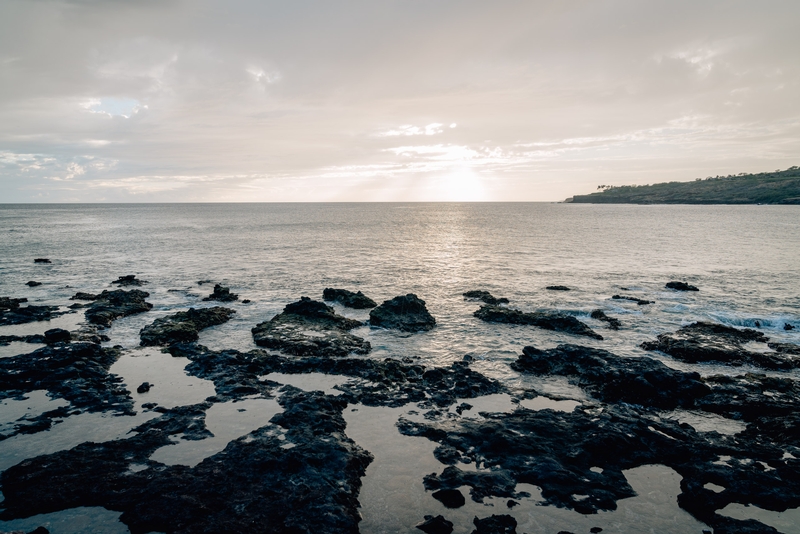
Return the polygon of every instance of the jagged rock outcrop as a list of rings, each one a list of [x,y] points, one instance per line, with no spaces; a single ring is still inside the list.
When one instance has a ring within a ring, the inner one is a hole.
[[[418,332],[431,330],[436,325],[436,320],[428,311],[424,301],[420,299],[414,294],[408,294],[404,296],[398,296],[384,302],[370,312],[370,325],[390,329],[395,329],[407,332]]]
[[[487,291],[483,290],[474,290],[463,293],[465,300],[476,300],[481,301],[487,304],[494,305],[505,304],[509,303],[509,299],[503,297],[497,298]]]
[[[236,294],[231,293],[229,287],[224,287],[219,284],[215,284],[212,294],[202,300],[207,301],[232,302],[238,300],[239,296]]]
[[[83,294],[79,293],[73,298],[81,298],[77,295],[92,296],[94,302],[85,310],[85,316],[90,323],[102,326],[109,327],[114,320],[118,318],[148,311],[153,307],[151,303],[146,302],[145,298],[149,296],[147,292],[135,289],[127,291],[123,290],[104,291],[98,295]]]
[[[143,328],[140,332],[141,346],[167,345],[182,342],[192,342],[198,340],[200,330],[227,322],[235,312],[234,310],[217,306],[218,307],[196,309],[191,307],[186,311],[180,312],[158,319]]]
[[[323,300],[338,302],[344,306],[355,309],[367,309],[376,307],[378,303],[363,294],[360,290],[355,293],[346,289],[325,288],[323,291]]]
[[[590,327],[573,316],[558,312],[523,312],[519,310],[490,305],[486,305],[474,312],[474,316],[484,321],[489,322],[537,326],[544,329],[589,337],[602,340],[602,336],[593,331]]]

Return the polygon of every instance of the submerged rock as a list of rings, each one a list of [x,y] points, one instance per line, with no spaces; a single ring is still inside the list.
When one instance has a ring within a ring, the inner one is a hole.
[[[180,312],[158,319],[140,331],[141,346],[167,345],[175,343],[196,341],[199,337],[199,331],[208,327],[225,323],[236,313],[234,310],[218,306],[216,307],[199,309],[191,308],[184,312]]]
[[[116,280],[110,283],[124,287],[131,286],[140,286],[149,282],[142,280],[136,278],[136,275],[124,275],[126,276],[121,276]]]
[[[42,285],[42,283],[37,281],[29,281],[24,284],[30,287],[37,287]]]
[[[34,261],[34,263],[40,263],[47,264],[52,263],[50,259],[46,258],[35,258]]]
[[[69,450],[32,458],[5,471],[2,475],[4,502],[0,519],[7,520],[83,506],[101,506],[122,512],[120,519],[133,532],[207,532],[322,533],[331,532],[357,534],[360,517],[357,497],[366,468],[373,458],[346,436],[342,414],[347,402],[319,393],[295,392],[284,393],[279,401],[285,411],[274,416],[271,423],[229,443],[225,449],[193,467],[179,465],[167,466],[148,459],[156,449],[171,444],[170,436],[184,432],[197,421],[196,410],[183,415],[175,409],[137,428],[134,436],[98,444],[89,442]],[[131,463],[145,466],[144,470],[130,471]]]
[[[91,323],[107,327],[109,327],[114,320],[118,318],[148,311],[153,307],[151,303],[145,302],[145,298],[149,296],[147,292],[135,289],[130,291],[120,290],[115,290],[111,291],[105,290],[100,295],[94,295],[94,302],[86,309],[85,314],[87,320]]]
[[[238,294],[231,293],[229,288],[221,286],[220,284],[215,284],[213,292],[207,297],[202,300],[206,301],[210,301],[231,302],[238,300]]]
[[[71,300],[82,300],[93,301],[98,299],[101,295],[84,292],[78,292],[69,299]]]
[[[607,316],[602,310],[596,309],[591,312],[590,317],[608,323],[608,328],[612,330],[619,330],[622,325],[621,321],[615,318]]]
[[[481,290],[474,290],[463,293],[465,300],[478,300],[488,304],[494,305],[505,304],[509,303],[509,300],[506,298],[497,298],[487,291]]]
[[[384,302],[370,312],[370,325],[390,329],[395,329],[408,332],[430,331],[436,324],[436,320],[428,311],[423,300],[419,299],[416,295],[410,293],[404,296],[398,296]]]
[[[685,282],[677,281],[673,281],[666,283],[665,287],[671,289],[679,291],[700,291],[697,287],[689,284]]]
[[[465,505],[465,499],[462,493],[457,489],[446,489],[437,491],[432,494],[432,497],[439,501],[447,508],[458,508]]]
[[[321,302],[312,300],[308,297],[301,297],[300,301],[286,305],[282,313],[275,316],[269,321],[260,323],[252,329],[254,341],[259,346],[280,350],[287,353],[302,356],[312,355],[319,356],[345,356],[349,353],[365,354],[372,350],[369,342],[347,331],[364,324],[358,321],[335,314],[334,309]]]
[[[595,339],[602,340],[602,336],[593,331],[590,327],[573,316],[558,312],[523,312],[519,310],[490,305],[486,305],[474,312],[474,316],[484,321],[489,322],[528,325],[532,325],[545,329],[590,337]]]
[[[338,302],[344,306],[356,309],[364,309],[373,308],[377,306],[376,302],[363,294],[360,290],[355,293],[346,289],[325,288],[323,291],[323,299],[327,301],[333,301]]]
[[[48,344],[58,343],[63,342],[69,342],[71,339],[71,333],[67,330],[59,328],[56,328],[45,331],[44,336],[44,342]]]
[[[769,353],[749,351],[741,345],[748,342],[760,342],[765,343],[769,340],[760,332],[750,329],[738,329],[715,323],[697,322],[683,327],[673,333],[660,334],[655,341],[642,343],[641,347],[646,350],[658,351],[668,354],[676,359],[691,363],[714,361],[735,365],[749,364],[773,370],[786,370],[800,367],[800,359],[796,359],[785,353]]]
[[[22,298],[0,297],[0,326],[23,324],[32,322],[49,320],[66,312],[59,312],[57,306],[36,306],[32,305],[24,306],[20,306],[20,304],[29,302],[27,298]]]
[[[517,521],[512,516],[506,515],[493,515],[483,519],[475,517],[473,523],[476,527],[471,534],[516,534]],[[595,532],[593,529],[591,532]]]
[[[569,287],[561,285],[552,285],[550,286],[546,286],[546,288],[544,289],[555,291],[568,291],[572,290]]]
[[[774,350],[779,353],[786,354],[795,355],[800,356],[800,345],[791,344],[787,343],[768,343],[768,347]]]
[[[651,301],[634,297],[617,295],[613,295],[611,299],[618,300],[625,300],[629,301],[634,302],[638,305],[644,305],[653,304],[655,301]]]

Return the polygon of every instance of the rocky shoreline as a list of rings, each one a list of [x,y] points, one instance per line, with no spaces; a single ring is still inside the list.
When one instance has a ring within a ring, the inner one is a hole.
[[[800,507],[800,383],[789,373],[800,366],[800,345],[772,342],[762,331],[697,321],[641,344],[654,357],[622,357],[601,348],[604,338],[569,312],[541,310],[524,311],[482,289],[469,290],[456,298],[479,302],[480,308],[462,320],[558,332],[576,339],[547,349],[526,345],[507,368],[520,376],[565,380],[587,396],[573,411],[525,408],[525,402],[542,394],[518,382],[511,386],[479,372],[471,355],[440,367],[421,365],[411,355],[401,358],[374,358],[366,329],[423,337],[441,327],[423,300],[411,292],[378,303],[360,291],[325,288],[322,299],[370,314],[367,322],[346,317],[327,304],[305,296],[284,306],[283,311],[250,327],[256,350],[212,350],[198,343],[202,330],[224,324],[236,316],[236,309],[210,305],[215,301],[243,305],[229,288],[217,284],[203,304],[151,320],[139,332],[141,346],[163,347],[157,358],[186,358],[185,374],[213,383],[214,394],[199,403],[174,407],[135,402],[152,384],[129,384],[109,371],[125,352],[103,333],[119,318],[150,312],[149,293],[136,288],[74,294],[89,324],[77,330],[52,329],[37,335],[0,336],[0,345],[21,341],[46,345],[29,353],[0,359],[0,401],[20,399],[39,389],[67,405],[14,421],[0,433],[0,442],[20,435],[44,432],[80,413],[105,413],[122,417],[145,411],[155,416],[121,438],[101,443],[88,442],[50,454],[34,455],[0,473],[0,520],[5,521],[84,506],[99,506],[118,511],[131,532],[246,532],[255,529],[266,532],[358,532],[360,484],[374,456],[350,438],[343,414],[355,406],[410,408],[424,416],[399,419],[398,434],[433,441],[440,470],[423,477],[424,489],[445,507],[441,515],[418,516],[417,528],[427,533],[453,531],[447,512],[489,498],[507,499],[509,510],[530,495],[517,487],[525,483],[541,488],[542,504],[589,515],[617,509],[618,501],[636,495],[622,471],[650,464],[666,465],[682,477],[678,506],[717,533],[778,531],[754,520],[737,520],[718,513],[732,502],[777,511]],[[213,406],[270,398],[281,407],[268,423],[232,441],[194,466],[166,465],[150,458],[156,450],[179,441],[201,441],[213,436],[205,421]],[[2,324],[37,322],[59,315],[58,307],[28,305],[25,298],[2,297]],[[322,374],[341,378],[336,395],[298,389],[270,379],[275,375]],[[700,430],[669,417],[677,409],[735,421],[744,429],[733,434]],[[474,518],[475,533],[516,532],[517,521],[505,512]],[[515,409],[462,418],[476,398],[508,395]],[[703,374],[666,365],[665,360],[687,365],[714,363],[730,372]],[[598,309],[588,316],[614,331],[626,324]],[[137,287],[148,282],[126,274],[112,284]],[[698,291],[686,283],[669,282],[667,287],[676,291]],[[612,299],[648,304],[652,301],[616,295]],[[545,291],[569,291],[565,286],[548,286]]]

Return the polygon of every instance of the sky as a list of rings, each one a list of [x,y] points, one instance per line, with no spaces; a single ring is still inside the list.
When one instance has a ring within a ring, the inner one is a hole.
[[[497,0],[343,0],[0,0],[0,202],[556,201],[597,190],[598,185],[644,184],[783,169],[800,163],[800,1]]]

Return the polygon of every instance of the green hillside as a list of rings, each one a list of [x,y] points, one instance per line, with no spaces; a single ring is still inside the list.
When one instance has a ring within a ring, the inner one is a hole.
[[[587,195],[578,195],[564,202],[583,203],[622,203],[645,204],[800,204],[800,167],[794,166],[782,171],[710,177],[689,182],[672,182],[649,185],[613,186],[598,186],[602,191]]]

